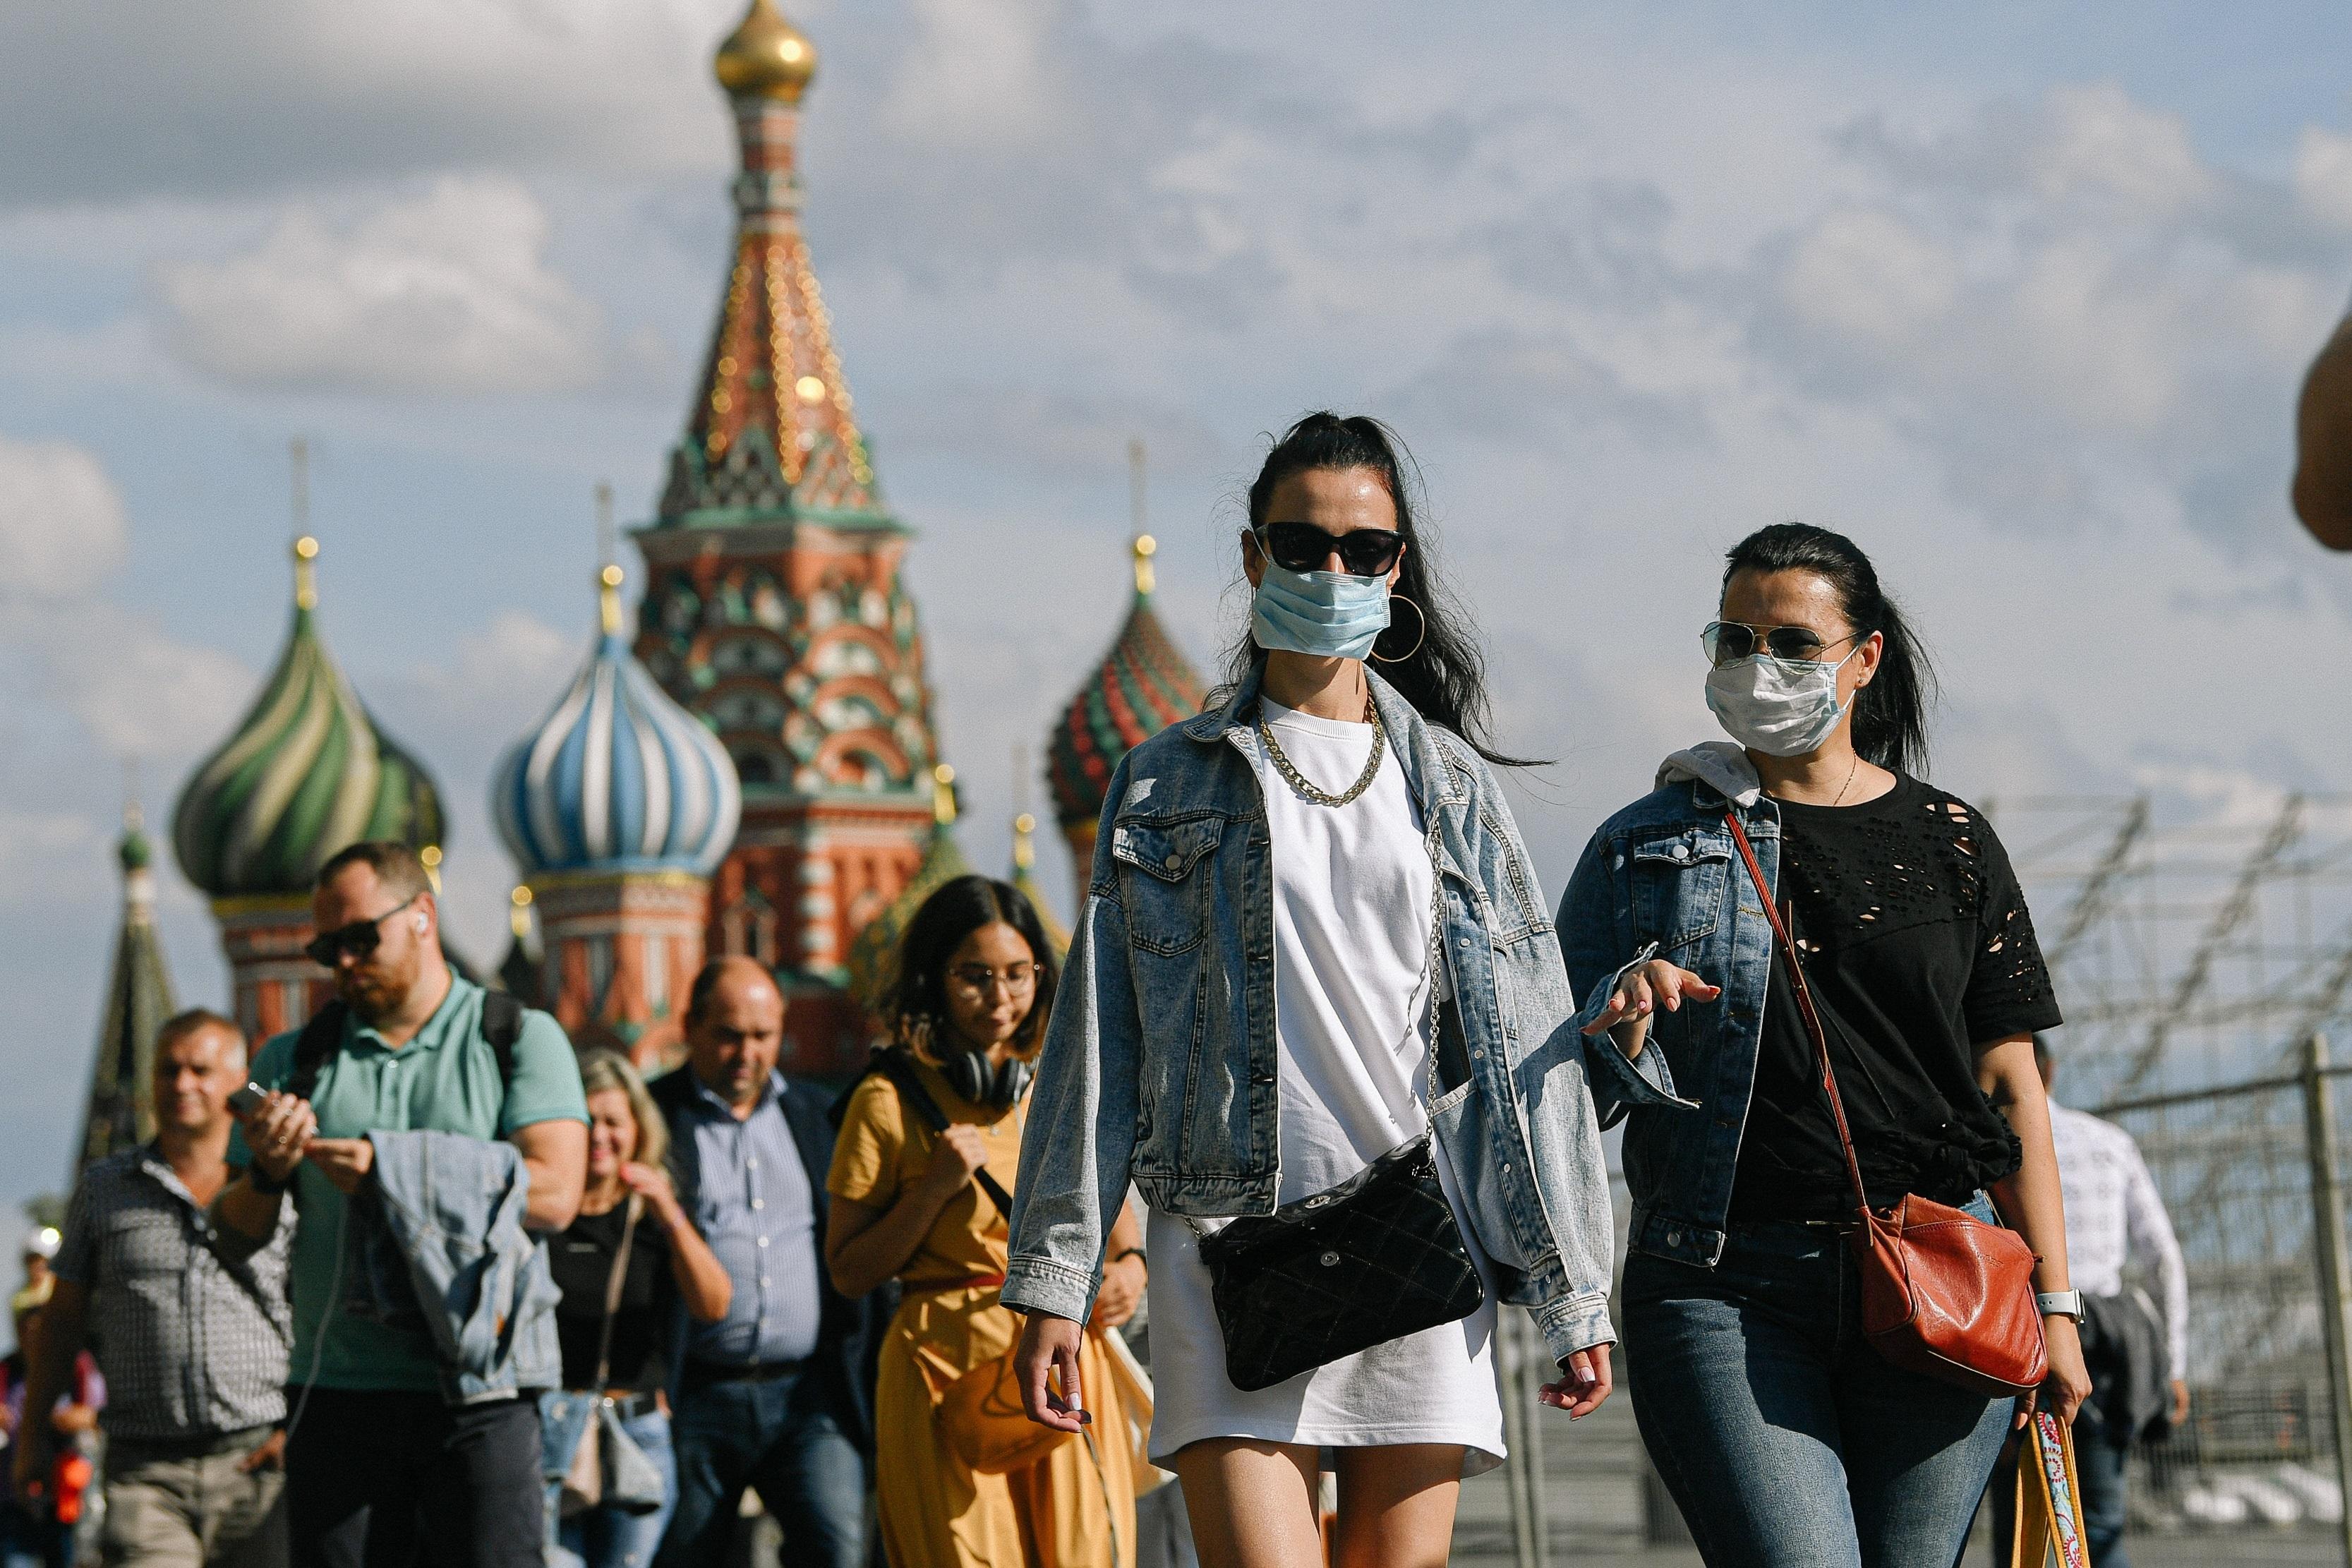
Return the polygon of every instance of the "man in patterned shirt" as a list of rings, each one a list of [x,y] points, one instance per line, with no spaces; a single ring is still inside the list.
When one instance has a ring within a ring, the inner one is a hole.
[[[200,1008],[173,1017],[159,1032],[153,1072],[156,1139],[89,1166],[70,1205],[28,1383],[29,1408],[46,1408],[65,1386],[85,1338],[94,1342],[110,1395],[102,1417],[109,1442],[102,1542],[105,1562],[179,1568],[269,1568],[285,1558],[281,1456],[291,1322],[286,1290],[291,1225],[281,1223],[261,1246],[216,1226],[209,1206],[230,1179],[228,1097],[247,1082],[247,1041],[233,1022]],[[15,1457],[16,1485],[48,1473],[48,1436],[33,1423]]]

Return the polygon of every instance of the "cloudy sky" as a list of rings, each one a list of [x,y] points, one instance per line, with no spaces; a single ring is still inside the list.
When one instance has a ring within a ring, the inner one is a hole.
[[[1122,611],[1127,438],[1149,440],[1166,613],[1204,668],[1234,628],[1235,502],[1267,431],[1313,405],[1378,411],[1402,428],[1423,463],[1447,561],[1490,639],[1505,742],[1560,762],[1525,783],[1520,819],[1554,890],[1597,818],[1640,789],[1662,751],[1709,732],[1696,645],[1722,549],[1754,526],[1793,516],[1849,530],[1918,615],[1946,674],[1938,780],[1972,795],[2159,789],[2177,813],[2248,811],[2284,786],[2324,787],[2352,764],[2352,696],[2340,678],[2352,575],[2294,529],[2284,501],[2294,389],[2352,287],[2352,118],[2332,5],[1906,7],[1502,4],[1138,6],[1058,0],[799,0],[824,61],[806,119],[807,224],[849,377],[892,501],[922,535],[912,555],[949,754],[965,770],[974,858],[1003,861],[1015,773]],[[0,662],[1,1199],[58,1185],[79,1111],[116,897],[109,856],[128,757],[159,823],[189,766],[238,716],[284,635],[287,437],[311,437],[324,632],[372,708],[436,771],[449,805],[452,926],[476,953],[495,954],[510,872],[482,800],[496,752],[551,700],[587,641],[595,480],[644,517],[682,415],[727,258],[731,132],[706,65],[739,0],[228,0],[0,7]],[[165,866],[164,931],[181,997],[220,1003],[226,982],[202,901]]]

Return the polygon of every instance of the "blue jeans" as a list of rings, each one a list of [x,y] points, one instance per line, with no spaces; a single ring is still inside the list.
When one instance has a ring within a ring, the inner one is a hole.
[[[562,1521],[556,1527],[557,1562],[566,1568],[649,1568],[677,1507],[678,1493],[677,1469],[669,1417],[656,1409],[624,1422],[623,1429],[663,1475],[666,1493],[663,1506],[650,1513],[631,1513],[616,1508],[600,1507]],[[550,1485],[550,1518],[554,1518],[561,1480]]]
[[[1623,1290],[1624,1338],[1632,1399],[1647,1449],[1708,1563],[1732,1568],[1944,1568],[1956,1561],[2013,1414],[2014,1405],[1892,1366],[1862,1339],[1858,1270],[1845,1240],[1830,1229],[1788,1223],[1734,1226],[1715,1270],[1637,1253],[1627,1259]],[[1970,1212],[1990,1216],[1980,1198]]]
[[[678,1483],[677,1509],[657,1559],[661,1568],[699,1568],[724,1561],[745,1487],[753,1487],[782,1531],[782,1560],[799,1568],[857,1568],[863,1563],[867,1468],[866,1459],[830,1409],[824,1374],[813,1368],[762,1380],[738,1379],[699,1383],[689,1374],[674,1407],[673,1428]]]

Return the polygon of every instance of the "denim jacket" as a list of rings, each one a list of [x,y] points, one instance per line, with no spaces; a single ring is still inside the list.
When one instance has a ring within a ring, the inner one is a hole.
[[[352,1209],[353,1260],[341,1310],[403,1321],[419,1315],[439,1355],[445,1401],[464,1405],[561,1385],[561,1361],[554,1313],[559,1296],[541,1242],[523,1228],[530,1171],[512,1144],[431,1131],[376,1131],[368,1135],[374,1150],[368,1201]]]
[[[1633,1205],[1629,1248],[1711,1268],[1721,1257],[1732,1184],[1756,1069],[1774,952],[1773,931],[1723,817],[1736,809],[1768,884],[1777,888],[1781,825],[1745,755],[1728,742],[1708,742],[1667,759],[1654,791],[1610,817],[1592,837],[1567,888],[1558,922],[1570,981],[1588,997],[1580,1023],[1603,1008],[1616,973],[1650,957],[1662,957],[1724,989],[1715,1001],[1654,1013],[1644,1050],[1632,1061],[1604,1034],[1587,1042],[1595,1063],[1593,1091],[1604,1127],[1627,1120],[1622,1159]]]
[[[1270,1213],[1276,1205],[1280,1169],[1270,836],[1255,764],[1257,681],[1252,678],[1223,708],[1163,731],[1124,758],[1108,784],[1087,900],[1043,1052],[1022,1157],[1003,1303],[1083,1321],[1098,1285],[1105,1236],[1131,1180],[1152,1206],[1173,1215],[1206,1217]],[[1465,742],[1431,725],[1374,673],[1372,697],[1424,821],[1442,900],[1441,951],[1460,1024],[1459,1050],[1433,1053],[1466,1077],[1433,1083],[1432,1124],[1460,1181],[1468,1222],[1501,1272],[1504,1299],[1533,1308],[1556,1357],[1614,1339],[1606,1307],[1613,1237],[1605,1167],[1559,949],[1538,887],[1492,773]]]

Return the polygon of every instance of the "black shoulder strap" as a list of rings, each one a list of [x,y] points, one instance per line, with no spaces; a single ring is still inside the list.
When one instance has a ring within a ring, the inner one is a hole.
[[[899,1050],[885,1049],[875,1052],[873,1068],[889,1080],[908,1108],[935,1133],[943,1132],[950,1122],[913,1068],[912,1061]],[[1010,1195],[985,1168],[974,1172],[973,1181],[1009,1220],[1013,1207]]]
[[[293,1069],[284,1090],[297,1099],[309,1100],[314,1099],[318,1078],[325,1063],[340,1049],[347,1009],[341,1001],[333,1001],[321,1007],[303,1026],[294,1047]]]
[[[347,1009],[337,1000],[322,1007],[304,1026],[295,1046],[293,1072],[285,1088],[288,1093],[306,1100],[314,1097],[318,1078],[326,1062],[340,1049]],[[502,1085],[511,1086],[515,1069],[515,1049],[521,1029],[523,1007],[510,993],[488,990],[482,998],[481,1032],[497,1057]]]
[[[523,1018],[523,1005],[510,993],[490,989],[484,994],[481,1015],[481,1032],[497,1057],[502,1086],[511,1087],[515,1070],[515,1048],[520,1034]]]

